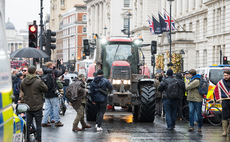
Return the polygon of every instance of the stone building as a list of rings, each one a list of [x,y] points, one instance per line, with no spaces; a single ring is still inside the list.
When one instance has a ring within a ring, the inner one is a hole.
[[[184,49],[185,53],[184,58],[184,68],[185,70],[193,68],[207,67],[213,64],[220,64],[222,59],[223,55],[229,57],[230,55],[230,48],[229,50],[230,42],[230,0],[191,0],[187,1],[181,0],[175,0],[172,4],[172,15],[175,19],[176,23],[177,31],[172,33],[172,53],[180,53],[180,49]],[[166,34],[161,34],[158,39],[158,54],[165,54],[168,49],[169,44],[168,43]],[[162,0],[160,6],[161,4],[161,9],[165,9],[169,12],[169,2],[166,0]],[[165,55],[165,66],[168,61]],[[220,55],[220,51],[222,51],[222,56]]]
[[[60,29],[60,25],[62,21],[62,14],[73,8],[75,4],[84,4],[83,0],[50,0],[50,15],[49,26],[50,30],[54,31],[58,31]],[[51,60],[55,60],[57,59],[56,54],[57,51],[55,49],[53,53],[52,51]]]
[[[28,31],[21,30],[20,32],[17,32],[14,25],[10,21],[8,17],[8,21],[5,24],[6,31],[6,35],[8,46],[8,53],[11,53],[19,49],[23,48],[28,47]]]
[[[60,29],[57,33],[57,49],[56,47],[57,55],[57,59],[63,59],[64,64],[68,65],[70,59],[70,66],[71,71],[78,70],[79,66],[78,61],[80,61],[82,58],[83,39],[87,39],[87,18],[86,7],[87,6],[83,5],[76,4],[75,7],[66,12],[62,14],[63,20],[61,23]]]
[[[172,32],[172,53],[179,53],[183,49],[185,52],[183,59],[184,71],[193,68],[206,67],[215,64],[220,64],[220,60],[223,55],[228,57],[230,54],[230,36],[229,32],[230,26],[230,0],[174,0],[172,3],[172,16],[175,22],[175,25],[177,30]],[[159,35],[150,35],[148,21],[148,17],[152,15],[158,18],[158,12],[162,13],[166,10],[169,14],[170,8],[170,2],[167,0],[121,0],[117,1],[109,0],[83,0],[87,3],[88,21],[87,25],[88,29],[88,38],[92,38],[92,34],[105,35],[104,27],[107,26],[106,36],[124,36],[121,30],[128,27],[127,26],[128,17],[126,13],[131,12],[130,23],[130,30],[134,32],[134,36],[142,36],[144,40],[144,43],[149,43],[153,40],[157,40],[158,44],[158,55],[164,54],[164,70],[167,70],[167,64],[169,61],[165,53],[169,50],[169,44],[166,32]],[[147,65],[152,71],[152,67],[150,64],[150,46],[145,48],[143,48],[146,59]],[[222,56],[220,54],[220,49],[222,52]]]

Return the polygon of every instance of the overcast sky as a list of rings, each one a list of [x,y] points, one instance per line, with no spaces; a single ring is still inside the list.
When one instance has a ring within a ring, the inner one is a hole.
[[[5,0],[5,22],[9,21],[8,20],[8,18],[10,18],[10,22],[12,22],[17,30],[19,31],[21,29],[27,29],[27,22],[33,22],[33,20],[36,20],[38,26],[40,23],[40,14],[39,16],[40,10],[40,0]],[[49,14],[50,12],[50,0],[43,0],[43,8],[44,6],[43,13],[43,22],[44,22],[46,14]]]

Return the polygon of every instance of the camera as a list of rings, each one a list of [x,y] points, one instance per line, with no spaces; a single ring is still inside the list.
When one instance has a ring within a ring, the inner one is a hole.
[[[54,92],[57,96],[61,96],[61,93],[56,89]]]

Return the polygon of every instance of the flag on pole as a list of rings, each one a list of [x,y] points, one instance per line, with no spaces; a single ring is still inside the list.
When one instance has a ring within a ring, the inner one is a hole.
[[[169,26],[170,28],[170,18],[166,13],[164,10],[164,15],[166,26],[166,31],[169,31],[170,30]],[[174,23],[174,20],[171,19],[171,30],[176,30]]]
[[[154,30],[154,26],[152,21],[149,17],[149,22],[150,32],[151,34],[155,34]]]
[[[166,32],[166,24],[164,19],[158,12],[159,18],[159,20],[161,27],[162,34],[164,32]]]
[[[159,22],[152,16],[152,19],[154,27],[155,34],[161,34],[162,33],[161,28],[161,26]]]

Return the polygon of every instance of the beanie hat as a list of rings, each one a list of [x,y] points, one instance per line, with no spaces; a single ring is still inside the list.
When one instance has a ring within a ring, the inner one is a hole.
[[[100,68],[97,72],[97,75],[103,75],[103,72]]]
[[[18,77],[23,76],[23,74],[22,73],[18,73],[17,76]]]
[[[170,67],[167,71],[167,74],[165,75],[172,76],[173,75],[173,71]]]

